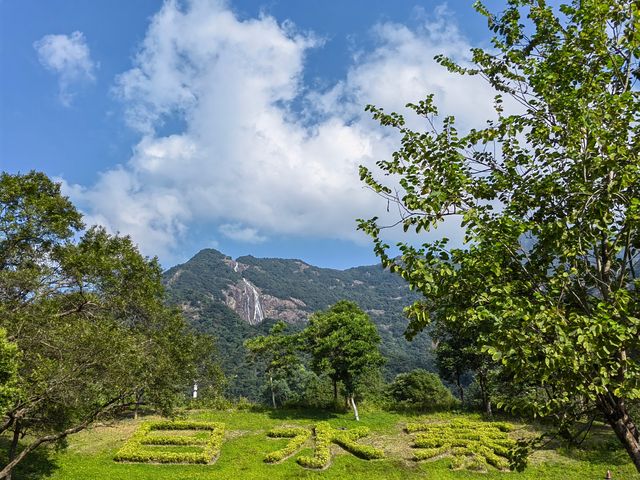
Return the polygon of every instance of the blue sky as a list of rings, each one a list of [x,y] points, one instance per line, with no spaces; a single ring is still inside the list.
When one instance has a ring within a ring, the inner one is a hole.
[[[234,257],[241,255],[295,257],[320,266],[343,268],[376,262],[369,240],[355,229],[355,218],[385,214],[386,205],[358,182],[357,166],[388,157],[398,144],[394,133],[380,129],[363,110],[369,102],[394,111],[432,91],[445,112],[456,114],[463,126],[475,125],[489,116],[492,92],[478,80],[451,77],[431,60],[440,51],[465,63],[470,47],[489,45],[485,21],[465,2],[362,0],[178,1],[48,0],[0,0],[0,168],[10,172],[41,170],[63,183],[63,189],[85,214],[87,222],[104,224],[110,231],[131,235],[146,255],[158,255],[164,267],[186,260],[202,248],[214,247]],[[444,227],[444,234],[456,236],[455,224]],[[389,241],[403,238],[390,232]],[[418,118],[411,125],[421,128]]]

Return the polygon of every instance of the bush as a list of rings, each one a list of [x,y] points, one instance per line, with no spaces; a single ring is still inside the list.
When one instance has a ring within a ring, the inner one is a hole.
[[[389,395],[394,402],[394,407],[401,409],[412,409],[424,411],[430,411],[449,410],[456,406],[458,402],[453,396],[449,389],[445,386],[437,375],[421,369],[418,369],[411,372],[399,374],[395,378],[393,382],[389,387]]]
[[[203,464],[212,463],[219,454],[224,436],[224,424],[215,422],[171,421],[144,422],[116,454],[113,460],[128,462],[188,463],[196,463]],[[166,431],[169,430],[201,430],[210,432],[209,436],[205,439],[193,436],[149,435],[153,431]],[[145,450],[144,445],[171,446],[203,446],[200,452],[177,452],[157,450]]]

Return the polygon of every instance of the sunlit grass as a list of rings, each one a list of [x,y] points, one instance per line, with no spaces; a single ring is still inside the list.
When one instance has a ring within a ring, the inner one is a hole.
[[[49,451],[47,457],[42,452],[20,470],[15,478],[27,480],[46,478],[57,480],[103,480],[236,479],[267,479],[271,480],[309,478],[344,479],[412,479],[417,478],[446,479],[557,479],[578,480],[604,478],[607,470],[611,470],[614,479],[638,479],[635,469],[612,435],[605,431],[584,450],[559,448],[538,451],[531,457],[530,465],[524,473],[493,471],[482,473],[450,469],[451,459],[444,458],[421,462],[414,461],[413,435],[405,431],[407,423],[427,421],[440,422],[454,419],[480,421],[481,416],[464,414],[445,414],[413,416],[387,412],[371,412],[364,415],[361,422],[355,422],[349,414],[311,411],[279,410],[262,412],[240,411],[198,411],[189,413],[188,419],[226,423],[225,440],[216,463],[211,465],[170,465],[119,463],[113,460],[115,454],[143,421],[153,419],[126,420],[110,425],[98,426],[74,436],[70,439],[68,448],[59,452]],[[313,456],[313,439],[308,440],[299,451],[279,463],[269,464],[264,461],[267,455],[284,447],[288,441],[268,438],[267,433],[272,429],[285,426],[299,426],[309,428],[321,421],[326,421],[335,429],[368,426],[370,435],[357,441],[384,450],[385,459],[364,460],[346,452],[339,445],[331,444],[331,460],[328,469],[317,471],[303,469],[295,460],[301,456]],[[531,433],[525,425],[512,434]],[[179,450],[185,447],[165,447]]]

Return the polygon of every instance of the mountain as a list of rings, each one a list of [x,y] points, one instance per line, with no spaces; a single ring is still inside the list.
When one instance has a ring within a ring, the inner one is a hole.
[[[322,310],[343,299],[355,301],[374,321],[382,338],[381,350],[387,361],[385,376],[389,379],[398,373],[418,368],[433,369],[430,340],[426,334],[420,335],[410,343],[402,336],[408,320],[403,316],[403,308],[419,298],[401,278],[386,271],[379,265],[357,267],[344,270],[319,268],[295,259],[240,257],[235,260],[213,249],[204,249],[185,263],[171,268],[164,273],[164,281],[170,303],[181,308],[191,323],[199,330],[216,335],[225,373],[231,381],[230,394],[257,398],[260,381],[260,370],[248,362],[243,344],[245,339],[267,332],[276,320],[283,320],[291,325],[293,331],[303,328],[310,314],[318,310]]]

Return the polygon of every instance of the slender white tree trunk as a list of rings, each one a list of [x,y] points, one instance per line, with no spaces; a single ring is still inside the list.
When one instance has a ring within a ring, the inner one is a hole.
[[[356,404],[354,398],[353,394],[351,397],[350,395],[350,402],[353,409],[356,421],[360,421],[359,416]]]
[[[276,402],[274,389],[273,384],[273,379],[271,375],[270,376],[269,378],[270,384],[271,395],[273,408],[276,409],[277,407]]]

